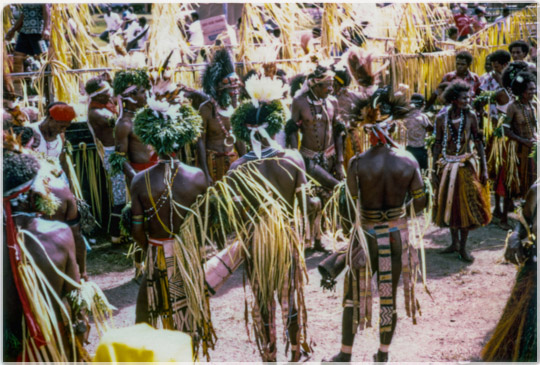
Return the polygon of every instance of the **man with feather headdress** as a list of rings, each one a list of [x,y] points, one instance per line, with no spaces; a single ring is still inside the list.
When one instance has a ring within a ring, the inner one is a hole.
[[[407,208],[418,212],[424,208],[426,201],[424,186],[418,164],[413,156],[399,147],[389,136],[388,131],[393,119],[400,119],[408,114],[406,95],[401,90],[393,91],[389,86],[377,89],[366,108],[363,126],[369,134],[371,147],[363,153],[355,155],[349,162],[345,200],[340,202],[344,227],[350,230],[351,239],[347,254],[347,270],[344,288],[342,343],[340,352],[327,361],[350,362],[355,335],[358,331],[371,326],[372,301],[371,294],[371,280],[374,272],[378,273],[378,291],[380,295],[380,347],[373,359],[378,362],[388,362],[388,351],[394,332],[397,321],[396,306],[397,286],[403,271],[406,312],[416,324],[415,314],[418,306],[414,298],[414,279],[420,268],[416,248],[409,241],[407,215]]]
[[[276,293],[282,310],[287,344],[291,346],[291,361],[299,361],[301,356],[310,350],[306,336],[307,316],[303,288],[307,279],[303,250],[302,228],[304,221],[298,214],[305,209],[304,214],[320,210],[320,201],[306,196],[307,181],[303,159],[298,151],[282,149],[274,137],[282,128],[289,114],[281,99],[288,87],[279,80],[255,76],[247,80],[245,88],[251,99],[239,107],[231,117],[233,131],[237,137],[251,146],[251,151],[234,162],[226,178],[216,185],[218,189],[228,186],[235,196],[224,199],[234,206],[235,217],[229,217],[229,224],[237,228],[237,239],[244,245],[246,252],[246,268],[253,294],[251,310],[257,345],[263,361],[276,361],[275,297]]]
[[[197,142],[197,149],[198,163],[204,172],[209,182],[220,180],[226,173],[232,163],[241,155],[245,153],[245,147],[243,143],[237,140],[231,129],[230,118],[238,104],[238,98],[241,87],[241,81],[235,71],[234,64],[229,53],[225,47],[216,51],[212,60],[207,66],[202,77],[203,90],[211,98],[200,105],[199,112],[203,120],[203,128],[201,136]]]

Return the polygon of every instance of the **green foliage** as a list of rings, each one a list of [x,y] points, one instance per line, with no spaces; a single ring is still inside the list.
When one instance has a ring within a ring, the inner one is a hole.
[[[287,114],[285,108],[280,100],[275,100],[269,103],[261,102],[259,108],[256,108],[251,101],[243,104],[235,111],[231,118],[231,123],[234,135],[241,140],[249,143],[251,131],[247,127],[246,125],[258,126],[267,123],[266,131],[271,137],[281,130],[285,122]],[[259,114],[257,119],[257,113]]]
[[[139,110],[134,119],[134,132],[141,140],[145,144],[153,146],[158,155],[168,155],[178,151],[184,146],[195,141],[200,136],[202,123],[202,118],[190,105],[182,105],[176,117],[172,118],[167,114],[160,113],[153,110],[148,107]]]
[[[487,104],[491,104],[495,102],[496,91],[483,91],[482,93],[473,100],[473,107],[476,109],[482,107]]]
[[[109,156],[109,162],[111,166],[111,170],[110,172],[112,176],[114,176],[118,174],[123,173],[124,169],[124,163],[128,162],[129,161],[127,157],[126,157],[124,153],[123,153],[116,152]]]
[[[124,236],[131,236],[132,221],[131,202],[129,202],[122,210],[121,212],[120,227],[121,234]]]
[[[149,77],[146,70],[140,69],[138,70],[120,71],[115,74],[112,85],[115,96],[120,94],[129,87],[133,85],[141,86],[149,91],[150,85]]]

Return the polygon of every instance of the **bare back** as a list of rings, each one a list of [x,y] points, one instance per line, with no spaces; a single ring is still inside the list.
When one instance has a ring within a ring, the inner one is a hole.
[[[164,180],[166,167],[164,163],[160,163],[136,175],[133,180],[131,187],[132,199],[132,210],[136,215],[140,209],[148,222],[147,232],[150,237],[157,238],[166,238],[172,236],[167,230],[177,234],[183,222],[187,211],[182,207],[190,208],[195,202],[198,196],[206,191],[207,185],[204,173],[200,169],[183,164],[177,161],[171,171],[171,176],[175,176],[172,182],[172,195],[174,202],[182,206],[175,205],[177,210],[173,209],[171,214],[171,203]],[[172,231],[171,228],[171,216],[172,218]],[[155,207],[157,207],[157,213]]]
[[[358,194],[363,209],[374,210],[385,210],[402,206],[405,202],[406,194],[413,190],[421,188],[423,184],[419,169],[419,165],[412,155],[406,151],[378,145],[351,159],[348,172],[347,183],[352,194]]]
[[[300,154],[294,150],[285,150],[278,153],[275,158],[263,159],[251,163],[261,174],[266,180],[265,182],[256,178],[263,186],[267,182],[271,184],[278,191],[280,195],[288,204],[293,205],[297,188],[307,182],[304,172],[305,169],[303,160]],[[241,158],[232,164],[228,175],[235,180],[235,170],[241,169],[241,167],[251,161],[242,156]],[[249,198],[250,194],[249,187],[242,184],[238,185],[243,189],[242,193]]]
[[[147,163],[150,159],[153,153],[153,150],[151,146],[143,144],[135,134],[133,130],[133,122],[131,116],[124,115],[118,122],[115,133],[116,133],[115,140],[116,138],[117,151],[126,152],[130,162],[135,163]]]
[[[95,108],[89,108],[88,113],[88,122],[92,129],[94,136],[102,143],[104,147],[110,147],[115,145],[114,134],[114,124],[111,123],[111,120],[116,117],[112,112],[104,108],[99,109]]]

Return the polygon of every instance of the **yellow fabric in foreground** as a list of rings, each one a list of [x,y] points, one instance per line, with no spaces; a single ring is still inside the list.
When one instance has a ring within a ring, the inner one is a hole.
[[[189,335],[178,331],[155,329],[147,324],[143,323],[128,327],[107,331],[101,339],[94,358],[93,362],[193,362],[191,339]]]

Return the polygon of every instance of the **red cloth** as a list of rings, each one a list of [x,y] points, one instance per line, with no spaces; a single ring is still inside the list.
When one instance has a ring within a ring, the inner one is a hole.
[[[150,158],[150,160],[146,163],[136,163],[130,162],[130,165],[138,172],[142,171],[151,167],[157,164],[158,160],[158,156],[155,154],[153,154]]]
[[[459,13],[454,15],[454,19],[456,26],[458,29],[458,37],[468,35],[472,32],[470,27],[473,23],[473,19],[469,16],[467,14],[463,14]]]
[[[471,86],[471,97],[477,95],[480,90],[480,83],[481,85],[480,77],[476,74],[470,71],[469,70],[465,77],[461,77],[457,75],[456,71],[453,71],[446,74],[443,78],[441,82],[451,82],[457,79],[459,79],[463,81]]]
[[[27,187],[9,196],[3,198],[4,213],[6,218],[6,233],[9,256],[13,277],[22,306],[27,328],[37,347],[40,347],[46,344],[44,337],[34,317],[25,291],[20,280],[18,268],[21,258],[20,248],[17,241],[17,230],[12,217],[10,200],[30,189],[31,185],[28,185]]]
[[[89,108],[96,109],[107,109],[113,113],[114,114],[118,114],[117,110],[116,109],[116,105],[111,101],[105,104],[94,101],[93,101],[89,104]]]
[[[56,104],[49,109],[49,114],[54,120],[62,122],[69,122],[75,118],[76,116],[74,109],[70,105],[64,104]]]

